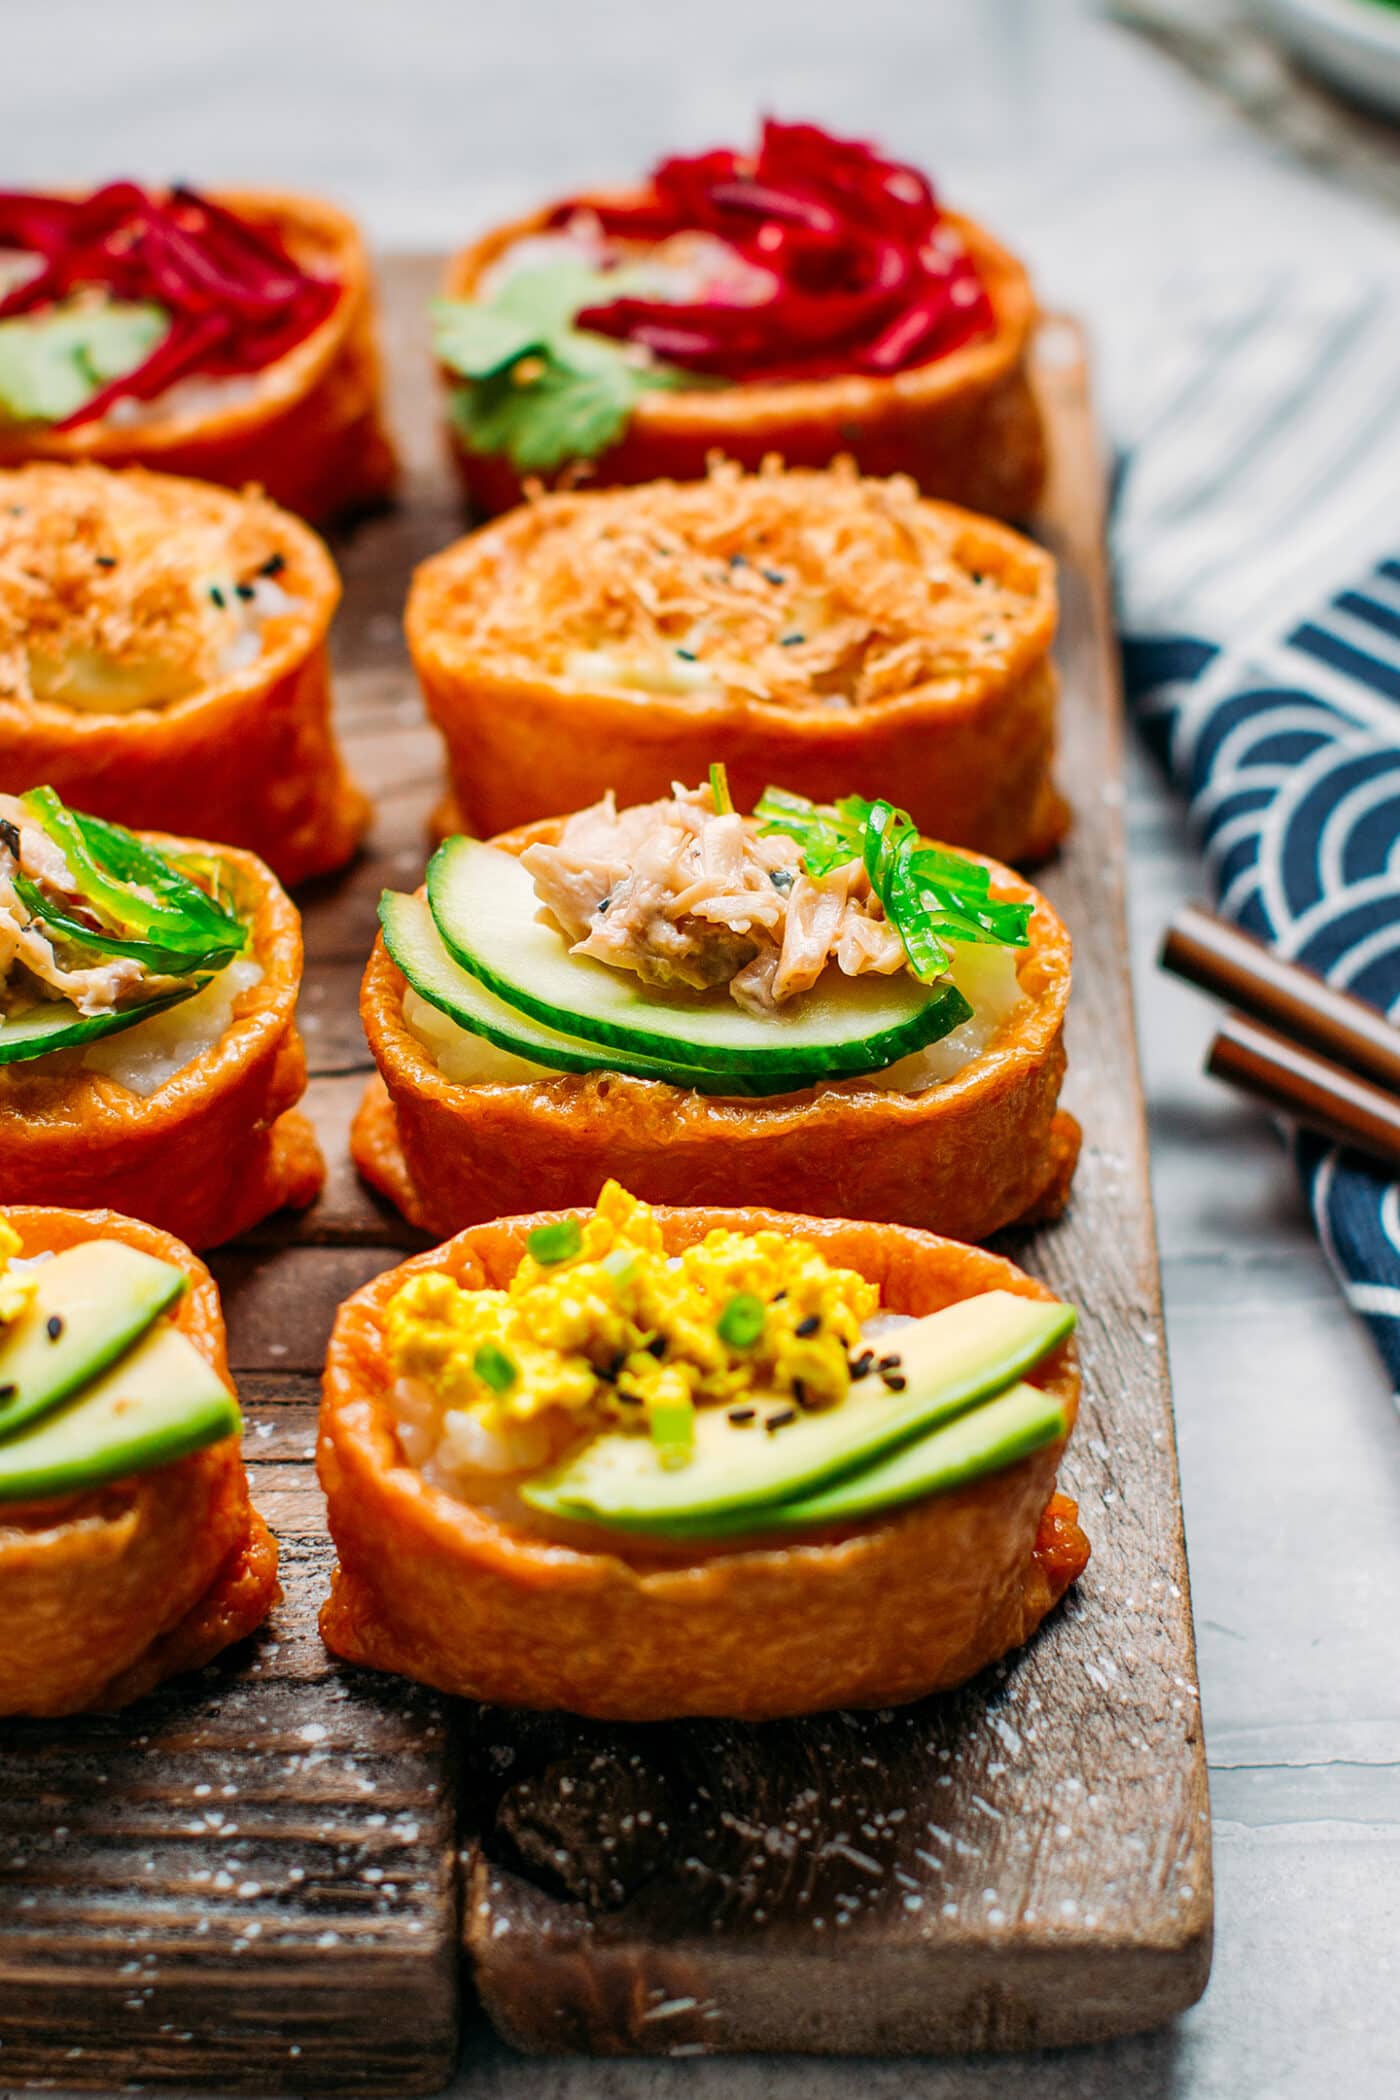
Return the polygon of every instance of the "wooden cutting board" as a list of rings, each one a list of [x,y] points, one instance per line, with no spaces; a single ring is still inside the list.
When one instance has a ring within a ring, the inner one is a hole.
[[[1103,480],[1078,333],[1062,322],[1043,330],[1038,363],[1057,469],[1039,528],[1063,563],[1064,783],[1077,813],[1070,846],[1043,881],[1077,941],[1069,1093],[1087,1133],[1071,1213],[1055,1226],[1004,1238],[1004,1249],[1081,1306],[1086,1400],[1062,1475],[1095,1545],[1086,1579],[1025,1652],[955,1696],[900,1710],[754,1727],[713,1722],[629,1729],[470,1707],[330,1662],[314,1630],[330,1557],[311,1460],[319,1365],[338,1300],[422,1241],[356,1182],[345,1135],[369,1066],[355,1002],[380,887],[415,884],[442,769],[404,655],[399,620],[410,567],[461,529],[440,449],[423,311],[437,266],[403,257],[384,271],[394,408],[408,469],[403,505],[340,547],[347,594],[338,632],[340,722],[352,764],[378,801],[371,850],[348,875],[303,894],[309,967],[301,1006],[313,1077],[308,1097],[331,1167],[325,1199],[303,1219],[276,1218],[218,1257],[255,1496],[281,1539],[286,1599],[263,1636],[235,1656],[113,1718],[0,1726],[0,2081],[107,2087],[134,2080],[266,2093],[433,2091],[450,2077],[463,2004],[523,2049],[672,2053],[764,2049],[862,2053],[1018,2047],[1096,2039],[1157,2024],[1195,1999],[1207,1978],[1212,1914],[1208,1807],[1124,922],[1121,729],[1102,542]]]

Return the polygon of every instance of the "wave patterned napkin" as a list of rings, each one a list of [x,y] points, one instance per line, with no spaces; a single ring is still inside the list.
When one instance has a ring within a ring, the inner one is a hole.
[[[1222,289],[1198,285],[1175,297],[1155,336],[1164,352],[1141,360],[1119,433],[1124,443],[1114,507],[1114,547],[1129,699],[1189,804],[1222,911],[1400,1022],[1400,286],[1291,279]],[[1400,1396],[1400,1185],[1356,1156],[1299,1135],[1294,1148],[1320,1238],[1353,1307],[1367,1318]]]

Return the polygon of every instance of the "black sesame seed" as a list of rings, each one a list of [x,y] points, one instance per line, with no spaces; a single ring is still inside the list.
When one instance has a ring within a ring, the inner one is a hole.
[[[799,1407],[804,1408],[808,1405],[808,1397],[805,1382],[798,1378],[794,1378],[792,1386],[793,1395]]]
[[[664,1356],[667,1346],[667,1340],[664,1335],[658,1334],[653,1337],[643,1345],[647,1352],[659,1359]]]
[[[46,1321],[46,1333],[51,1341],[57,1341],[61,1336],[64,1330],[64,1323],[62,1317],[57,1314],[51,1314]]]
[[[757,1411],[754,1406],[737,1406],[727,1410],[727,1419],[739,1427],[750,1423],[755,1419]]]
[[[0,819],[0,840],[14,857],[18,860],[20,856],[21,846],[20,834],[17,826],[8,819]]]
[[[632,1391],[618,1390],[617,1397],[619,1403],[630,1406],[641,1406],[643,1402],[642,1396]]]
[[[225,608],[226,598],[221,588],[216,586],[210,586],[208,595],[215,606],[220,609]]]
[[[796,1325],[794,1331],[795,1335],[800,1338],[808,1338],[818,1333],[821,1323],[820,1314],[814,1313],[807,1316]]]
[[[252,600],[255,595],[255,587],[247,582],[241,582],[236,585],[236,593],[239,599],[246,602]]]
[[[748,566],[748,558],[741,552],[735,552],[728,558],[730,568],[736,568]]]
[[[285,556],[279,552],[275,552],[262,564],[258,573],[265,577],[274,577],[281,573],[286,566]]]
[[[785,1288],[777,1292],[774,1296],[771,1302],[774,1304],[780,1303],[786,1299],[788,1294]]]
[[[888,1370],[899,1369],[902,1359],[898,1354],[892,1353],[878,1359],[876,1368],[882,1373]]]
[[[611,1360],[602,1375],[614,1382],[619,1375],[627,1362],[627,1351],[619,1351]]]
[[[97,566],[104,569],[112,569],[117,565],[115,557],[104,555],[97,555],[95,561]]]
[[[882,1371],[880,1375],[886,1387],[890,1392],[897,1393],[905,1390],[908,1382],[906,1377],[901,1373],[890,1371]]]
[[[796,871],[789,868],[782,867],[770,871],[769,876],[771,885],[780,892],[786,894],[793,886]]]
[[[780,637],[780,645],[785,647],[798,646],[804,644],[806,640],[805,634],[798,632],[793,632]]]
[[[595,910],[597,915],[605,915],[609,909],[612,901],[611,894],[601,899]]]
[[[775,569],[766,568],[761,571],[766,581],[775,586],[782,585],[786,580],[785,573]]]
[[[849,1374],[852,1381],[858,1381],[868,1376],[874,1365],[874,1353],[870,1350],[866,1350],[849,1362]]]
[[[793,1408],[785,1408],[768,1415],[764,1421],[765,1430],[771,1434],[797,1420],[797,1410]]]
[[[692,663],[697,661],[696,652],[677,645],[675,653],[679,658]]]

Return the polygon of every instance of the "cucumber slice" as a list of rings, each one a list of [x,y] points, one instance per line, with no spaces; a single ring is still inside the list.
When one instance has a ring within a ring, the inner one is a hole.
[[[537,921],[539,905],[529,874],[516,858],[475,840],[458,837],[446,841],[429,864],[427,884],[432,917],[454,960],[516,1010],[577,1037],[661,1059],[670,1053],[691,1067],[761,1075],[778,1067],[804,1084],[880,1070],[947,1034],[971,1017],[970,1005],[950,982],[928,987],[911,976],[844,978],[832,972],[786,1016],[761,1019],[743,1012],[727,994],[661,994],[633,974],[570,955],[560,935]]]
[[[82,1015],[71,1001],[63,1000],[43,1003],[18,1016],[0,1021],[0,1065],[34,1059],[125,1030],[195,995],[210,979],[203,975],[174,990],[129,1008],[88,1016]]]
[[[810,1077],[775,1069],[760,1076],[741,1073],[719,1074],[592,1043],[563,1033],[509,1007],[454,961],[444,945],[425,900],[387,891],[381,897],[379,914],[388,953],[413,989],[461,1028],[517,1055],[556,1070],[570,1072],[609,1071],[707,1093],[756,1096],[798,1091],[810,1085]]]

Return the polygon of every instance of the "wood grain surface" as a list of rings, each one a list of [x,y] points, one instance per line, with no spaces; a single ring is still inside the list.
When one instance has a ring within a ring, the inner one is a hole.
[[[301,1011],[313,1076],[308,1097],[331,1169],[324,1200],[303,1218],[278,1217],[218,1257],[255,1494],[282,1541],[286,1602],[248,1650],[112,1719],[0,1727],[0,2075],[9,2083],[113,2086],[131,2080],[264,2092],[433,2090],[450,2075],[459,2012],[458,1908],[472,1987],[499,2032],[523,2048],[677,2053],[761,2048],[848,2052],[998,2048],[1089,2039],[1156,2024],[1200,1993],[1210,1958],[1211,1888],[1205,1779],[1124,933],[1120,743],[1101,540],[1101,479],[1078,337],[1060,324],[1045,331],[1040,365],[1059,466],[1042,529],[1064,563],[1065,782],[1078,814],[1072,845],[1044,882],[1077,938],[1069,1101],[1086,1123],[1086,1148],[1069,1217],[1005,1248],[1082,1306],[1086,1402],[1063,1472],[1096,1548],[1084,1583],[1026,1652],[955,1697],[907,1710],[749,1728],[716,1723],[626,1730],[462,1706],[328,1662],[314,1630],[330,1552],[311,1468],[316,1373],[339,1298],[422,1240],[357,1183],[344,1144],[368,1065],[354,1000],[381,886],[416,882],[441,766],[405,661],[399,621],[409,568],[460,529],[437,443],[422,314],[434,266],[399,258],[384,273],[395,413],[408,464],[404,503],[338,547],[347,587],[338,633],[340,722],[353,765],[378,803],[370,850],[351,872],[303,893],[309,964]]]

